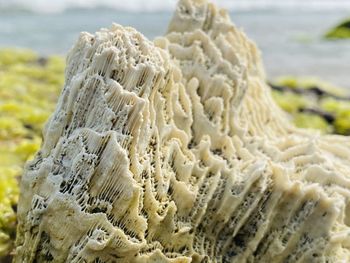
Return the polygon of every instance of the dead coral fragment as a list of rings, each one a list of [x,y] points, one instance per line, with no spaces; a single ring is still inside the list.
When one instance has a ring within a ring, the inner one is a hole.
[[[22,179],[18,218],[19,222],[15,262],[294,262],[336,262],[350,260],[348,227],[350,220],[348,212],[350,148],[349,139],[342,137],[322,137],[294,127],[273,101],[265,80],[258,51],[245,35],[234,27],[226,12],[203,0],[181,0],[166,36],[155,41],[156,46],[134,30],[116,25],[92,35],[84,33],[68,56],[65,86],[58,105],[44,132],[44,144],[36,157],[28,166]]]

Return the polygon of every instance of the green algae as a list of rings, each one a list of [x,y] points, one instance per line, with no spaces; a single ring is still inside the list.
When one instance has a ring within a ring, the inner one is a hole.
[[[350,19],[347,19],[335,27],[330,30],[325,34],[325,38],[328,39],[349,39],[350,37]]]
[[[278,85],[285,86],[289,88],[295,89],[299,88],[308,90],[313,88],[318,87],[328,93],[338,96],[345,97],[350,94],[348,94],[348,93],[345,89],[328,82],[314,77],[303,77],[287,76],[283,76],[278,78],[273,82]]]
[[[272,92],[273,97],[279,106],[290,115],[296,126],[302,128],[315,129],[327,134],[331,133],[343,135],[350,135],[350,98],[349,94],[346,90],[315,78],[297,78],[290,76],[282,77],[274,81]]]
[[[322,117],[308,113],[298,113],[296,114],[295,114],[293,119],[296,126],[308,129],[314,129],[319,130],[324,133],[330,133],[332,130],[332,128]]]
[[[276,102],[277,101],[279,106],[285,111],[291,114],[297,113],[299,109],[305,107],[308,103],[307,99],[305,97],[295,94],[291,92],[286,92],[274,91],[273,90],[272,95]]]
[[[40,58],[37,54],[29,50],[4,49],[0,51],[0,178],[0,262],[2,262],[2,257],[8,254],[13,249],[13,245],[16,223],[16,215],[15,211],[18,197],[18,179],[22,173],[22,168],[25,162],[32,158],[41,145],[41,132],[46,121],[54,108],[63,83],[64,67],[65,63],[63,58],[55,56],[44,59]]]
[[[320,107],[324,110],[333,114],[337,117],[336,118],[334,122],[334,128],[337,134],[350,135],[350,101],[341,101],[330,98],[326,98],[321,101]]]

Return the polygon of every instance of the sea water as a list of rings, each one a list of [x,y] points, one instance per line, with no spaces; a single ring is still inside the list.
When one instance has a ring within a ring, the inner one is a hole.
[[[350,89],[350,41],[327,41],[322,37],[325,32],[344,18],[350,17],[350,8],[344,4],[344,8],[336,8],[317,6],[312,8],[295,5],[291,8],[277,8],[266,5],[262,8],[249,8],[243,5],[239,8],[234,9],[230,12],[233,21],[240,28],[244,30],[249,37],[256,42],[261,51],[268,78],[272,79],[283,75],[304,76],[314,76]],[[168,23],[171,18],[170,6],[165,6],[162,11],[148,10],[123,10],[103,7],[91,8],[63,8],[58,12],[33,12],[33,10],[13,8],[0,9],[0,47],[20,47],[33,49],[44,56],[52,54],[66,54],[78,37],[80,31],[94,32],[102,27],[108,27],[112,22],[134,27],[151,39],[166,32]],[[229,1],[221,0],[222,3],[228,5]],[[246,4],[255,2],[247,0]],[[297,0],[288,3],[296,3]],[[118,0],[115,2],[122,3]]]

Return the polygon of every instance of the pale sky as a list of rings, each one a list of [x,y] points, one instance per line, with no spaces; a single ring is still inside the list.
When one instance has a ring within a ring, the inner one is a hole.
[[[6,8],[16,6],[20,8],[28,9],[33,11],[46,12],[59,12],[71,7],[79,7],[92,8],[98,6],[105,6],[121,10],[136,11],[153,11],[172,10],[177,1],[175,0],[129,0],[125,1],[121,0],[0,0],[0,8]],[[333,8],[350,9],[350,0],[211,0],[217,3],[221,6],[233,10],[242,10],[256,8],[311,8],[328,10]]]

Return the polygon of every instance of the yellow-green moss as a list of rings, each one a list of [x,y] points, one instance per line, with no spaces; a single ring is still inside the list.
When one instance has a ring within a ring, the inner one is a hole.
[[[274,81],[275,85],[283,87],[287,87],[287,91],[273,90],[272,93],[273,97],[279,106],[285,111],[290,114],[296,126],[303,128],[308,128],[317,129],[324,133],[333,133],[345,135],[350,135],[350,100],[345,98],[350,98],[349,94],[346,90],[315,78],[297,78],[288,76],[286,77],[282,77]],[[315,87],[327,93],[319,97],[311,92],[301,92],[299,91],[310,89]],[[328,123],[326,119],[319,115],[317,115],[317,111],[320,114],[326,114],[329,116],[333,116],[334,122]],[[299,112],[305,110],[313,110],[306,113]],[[297,90],[299,92],[292,92]]]
[[[340,134],[346,135],[350,135],[350,101],[341,101],[330,98],[325,98],[327,99],[323,99],[320,105],[322,109],[328,112],[333,113],[336,117],[334,124],[335,131]]]
[[[27,160],[31,158],[39,148],[41,143],[41,132],[44,124],[54,108],[63,83],[64,67],[64,59],[56,56],[45,59],[40,59],[38,55],[31,51],[23,50],[4,49],[0,51],[0,179],[0,263],[1,257],[9,253],[13,247],[13,242],[15,231],[15,226],[16,218],[14,209],[16,205],[18,197],[18,179],[22,172],[22,168]]]
[[[301,128],[314,129],[320,130],[323,133],[328,133],[332,131],[332,127],[321,117],[316,115],[314,115],[307,113],[296,113],[294,117],[294,122],[297,126]]]
[[[13,209],[16,206],[18,197],[18,183],[16,179],[20,172],[20,170],[18,169],[7,167],[0,167],[0,172],[1,176],[0,185],[0,239],[0,257],[8,253],[13,245],[13,241],[15,233],[16,218],[15,213]]]
[[[282,76],[273,81],[278,85],[285,86],[290,88],[294,88],[310,89],[316,87],[318,87],[323,90],[332,94],[339,96],[344,96],[348,95],[346,90],[333,84],[315,77],[304,77],[286,76]]]
[[[349,39],[350,37],[350,19],[347,19],[329,31],[325,34],[325,38],[330,39]]]
[[[277,101],[279,106],[285,111],[292,114],[297,112],[299,108],[305,107],[308,104],[307,99],[299,95],[289,92],[273,91],[272,94],[273,98]]]

